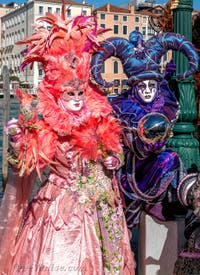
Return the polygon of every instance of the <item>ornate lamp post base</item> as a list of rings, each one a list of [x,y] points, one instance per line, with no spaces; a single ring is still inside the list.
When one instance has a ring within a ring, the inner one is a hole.
[[[181,80],[178,84],[178,88],[177,95],[180,105],[181,110],[178,121],[174,127],[174,136],[168,142],[168,146],[178,153],[184,164],[186,168],[189,172],[200,170],[199,141],[192,136],[195,130],[194,124],[193,124],[197,117],[197,112],[195,96],[194,87],[194,81],[192,77],[188,77],[187,79]],[[183,35],[191,41],[192,37],[192,12],[193,0],[176,0],[176,5],[172,5],[174,21],[174,31]],[[188,64],[187,61],[181,53],[175,52],[174,55],[174,60],[177,66],[177,74],[188,68]]]

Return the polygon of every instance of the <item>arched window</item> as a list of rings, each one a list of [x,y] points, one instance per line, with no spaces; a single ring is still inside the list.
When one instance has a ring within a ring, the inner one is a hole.
[[[21,33],[21,39],[24,39],[25,35],[25,31],[24,28],[22,28]]]
[[[43,15],[44,11],[44,10],[43,6],[39,6],[39,15]]]
[[[118,61],[114,61],[114,74],[117,74],[118,72]]]

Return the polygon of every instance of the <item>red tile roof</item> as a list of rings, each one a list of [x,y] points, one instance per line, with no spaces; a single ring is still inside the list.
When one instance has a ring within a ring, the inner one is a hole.
[[[65,4],[67,5],[71,4],[69,5],[79,5],[88,6],[92,6],[86,3],[84,5],[83,3],[70,0],[65,0]],[[42,1],[42,2],[53,3],[62,3],[62,0],[42,0]],[[41,0],[35,0],[35,1],[40,2]]]
[[[94,10],[97,11],[101,11],[110,12],[125,13],[130,13],[130,10],[125,8],[120,8],[122,7],[111,5],[112,4],[107,4],[105,5],[100,7]],[[108,8],[109,6],[109,10]]]

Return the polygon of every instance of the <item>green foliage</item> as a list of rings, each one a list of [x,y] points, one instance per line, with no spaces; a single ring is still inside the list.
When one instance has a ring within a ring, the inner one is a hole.
[[[19,83],[19,77],[15,76],[10,76],[10,81],[18,81]]]

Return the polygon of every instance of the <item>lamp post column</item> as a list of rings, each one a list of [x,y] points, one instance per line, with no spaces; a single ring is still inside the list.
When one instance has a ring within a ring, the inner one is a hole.
[[[186,168],[190,172],[200,170],[199,144],[198,140],[194,138],[193,134],[195,130],[194,123],[197,117],[197,111],[195,95],[194,86],[194,80],[192,76],[189,77],[178,82],[177,92],[177,96],[180,106],[180,114],[177,122],[174,127],[174,135],[168,142],[168,146],[178,153],[182,160]],[[174,29],[174,33],[179,33],[185,36],[188,40],[192,41],[192,12],[193,0],[174,0],[171,7],[173,11]],[[179,52],[175,52],[173,56],[177,68],[176,73],[181,73],[188,68],[188,62],[184,55]]]

